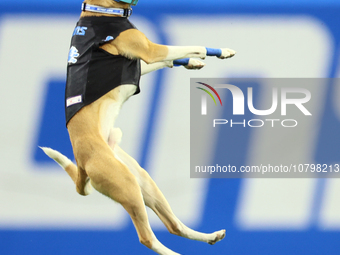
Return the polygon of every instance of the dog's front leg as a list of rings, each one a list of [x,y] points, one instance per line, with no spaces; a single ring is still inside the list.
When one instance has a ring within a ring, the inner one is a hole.
[[[173,62],[174,66],[183,66],[187,69],[198,70],[204,67],[205,65],[205,63],[197,59],[189,58],[184,58],[186,59],[182,59],[174,60]]]
[[[236,53],[235,51],[227,48],[217,49],[198,46],[166,46],[168,50],[168,52],[167,56],[164,60],[171,60],[183,58],[198,58],[205,59],[206,56],[215,56],[221,59],[229,58],[234,56]]]
[[[172,68],[174,66],[173,61],[166,61],[158,62],[150,64],[145,63],[142,59],[141,61],[141,75],[144,75],[153,71],[154,71],[167,67]]]
[[[114,40],[110,43],[102,46],[104,49],[113,54],[119,54],[131,59],[136,58],[142,59],[144,61],[148,64],[163,61],[168,61],[185,58],[201,58],[203,59],[207,56],[215,56],[222,59],[227,58],[234,56],[236,52],[232,50],[227,48],[217,49],[209,48],[201,46],[169,46],[157,44],[152,42],[141,32],[135,29],[130,29],[123,32]]]
[[[148,64],[141,60],[141,75],[143,75],[151,72],[157,70],[167,67],[171,68],[174,66],[183,66],[187,69],[193,69],[197,70],[203,68],[205,65],[205,63],[197,59],[189,58],[185,59],[181,59],[172,61],[165,61]]]

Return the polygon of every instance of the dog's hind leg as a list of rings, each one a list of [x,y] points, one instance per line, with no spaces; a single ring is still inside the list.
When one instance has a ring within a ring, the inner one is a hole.
[[[205,242],[211,244],[213,244],[221,240],[225,237],[225,230],[216,231],[216,232],[208,234],[195,231],[191,229],[186,226],[175,216],[170,207],[167,201],[164,196],[155,183],[146,171],[140,167],[138,163],[130,156],[120,148],[118,144],[121,138],[122,134],[120,129],[116,128],[111,130],[110,139],[112,141],[114,140],[118,142],[110,144],[116,157],[134,174],[141,188],[144,199],[145,204],[153,210],[158,216],[168,229],[170,233],[185,237],[191,239]]]
[[[94,146],[96,150],[92,151],[91,155],[87,154],[83,154],[84,162],[80,162],[81,166],[84,166],[94,188],[103,194],[120,203],[129,214],[137,231],[140,242],[149,248],[162,255],[174,255],[179,254],[172,251],[160,243],[155,236],[150,227],[140,187],[135,177],[124,164],[115,158],[109,146],[103,142],[92,141],[90,146]]]
[[[79,168],[69,159],[65,156],[63,155],[59,152],[50,148],[44,147],[40,147],[44,152],[45,154],[57,162],[68,174],[76,185],[76,189],[78,193],[85,196],[91,194],[92,190],[91,184],[89,179],[85,171]]]
[[[75,184],[76,184],[76,189],[79,194],[84,196],[88,195],[92,193],[92,187],[90,179],[84,169],[78,167],[78,177]]]

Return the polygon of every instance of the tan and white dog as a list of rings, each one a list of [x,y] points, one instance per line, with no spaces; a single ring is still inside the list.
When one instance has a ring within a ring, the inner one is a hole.
[[[93,186],[96,190],[121,204],[129,214],[137,231],[140,242],[157,253],[165,255],[177,254],[160,243],[154,234],[149,224],[145,205],[151,208],[166,226],[170,233],[191,239],[213,244],[219,241],[225,237],[225,229],[208,234],[195,231],[184,225],[173,213],[167,201],[147,172],[139,166],[137,162],[120,148],[119,144],[122,134],[119,128],[114,128],[115,120],[123,103],[136,91],[136,85],[122,85],[112,90],[94,102],[84,107],[72,117],[67,126],[77,165],[60,153],[49,148],[43,147],[44,152],[63,167],[75,183],[77,192],[82,195],[90,194]],[[141,60],[141,75],[161,68],[173,66],[173,60],[185,58],[191,58],[189,62],[185,67],[189,69],[201,69],[205,64],[193,58],[199,58],[204,59],[207,55],[207,49],[203,47],[188,47],[159,45],[149,41],[143,33],[136,29],[128,29],[113,40],[101,46],[102,49],[114,55],[121,55],[129,58]],[[130,4],[111,0],[86,0],[85,3],[109,8],[130,8]],[[221,50],[222,54],[218,57],[222,59],[232,57],[236,52],[226,48]],[[107,15],[83,10],[81,17]]]

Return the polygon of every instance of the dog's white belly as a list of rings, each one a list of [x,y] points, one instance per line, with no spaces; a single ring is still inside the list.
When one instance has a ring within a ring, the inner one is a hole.
[[[103,102],[103,106],[101,108],[101,129],[105,140],[108,141],[111,128],[115,127],[114,126],[114,123],[124,102],[135,93],[137,87],[138,86],[130,84],[126,84],[128,85],[121,85],[110,92],[108,93],[115,93],[115,95],[114,99]],[[118,93],[115,91],[118,90]]]

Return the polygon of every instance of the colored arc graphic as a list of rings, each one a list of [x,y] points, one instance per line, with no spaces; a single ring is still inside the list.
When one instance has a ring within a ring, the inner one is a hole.
[[[220,97],[216,90],[211,86],[207,84],[200,82],[196,82],[207,87],[213,91],[218,98],[221,105],[222,107],[222,102]],[[198,88],[208,93],[213,99],[216,105],[217,105],[217,104],[212,94],[208,91],[204,89],[197,87]]]
[[[208,90],[198,87],[197,88],[202,90],[209,94],[215,103],[215,105],[217,105],[216,101],[213,96]]]

